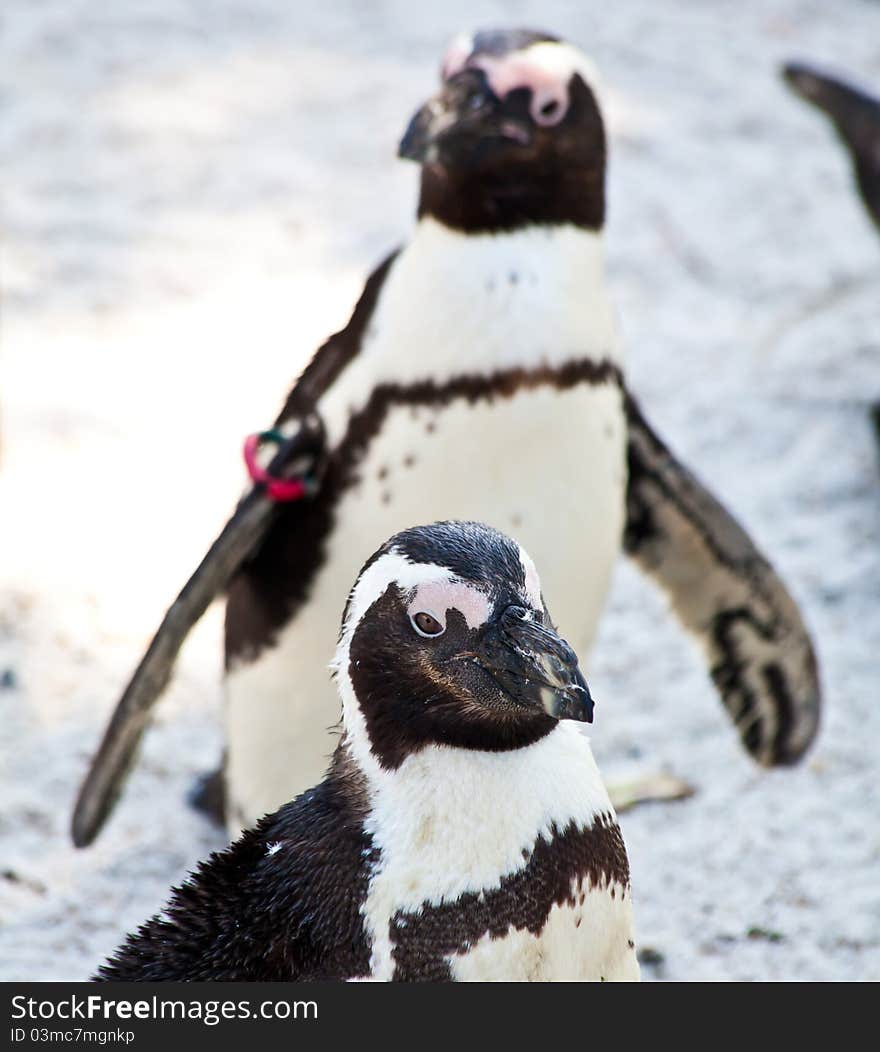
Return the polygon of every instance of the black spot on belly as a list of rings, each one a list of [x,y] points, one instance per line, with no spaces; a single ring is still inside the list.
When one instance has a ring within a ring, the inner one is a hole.
[[[540,934],[554,905],[576,906],[577,896],[572,890],[573,882],[595,890],[617,885],[625,887],[629,884],[628,860],[618,825],[612,815],[600,815],[589,829],[570,824],[561,832],[552,826],[549,840],[542,835],[536,842],[526,865],[519,872],[502,878],[497,888],[464,894],[452,902],[435,905],[425,902],[418,913],[398,911],[389,922],[395,981],[451,981],[450,957],[464,953],[486,935],[493,939],[504,937],[511,929]],[[586,896],[585,890],[579,897],[582,903]]]
[[[387,478],[389,471],[388,467],[383,465],[379,469],[377,473],[377,478],[381,481]]]
[[[416,457],[412,454],[408,454],[403,458],[403,463],[405,467],[409,468],[413,467],[416,463]]]

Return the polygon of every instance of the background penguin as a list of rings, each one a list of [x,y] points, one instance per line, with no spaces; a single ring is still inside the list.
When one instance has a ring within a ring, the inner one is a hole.
[[[99,971],[103,980],[262,980],[370,978],[382,980],[637,980],[627,856],[613,811],[579,721],[591,721],[593,704],[572,650],[553,630],[534,564],[516,542],[480,524],[447,522],[405,531],[387,542],[365,565],[349,597],[334,665],[343,707],[343,734],[326,779],[201,865],[160,914],[141,927]]]
[[[335,602],[366,553],[405,522],[459,515],[515,531],[540,564],[561,630],[583,654],[592,642],[620,545],[669,595],[674,611],[705,648],[711,675],[747,750],[763,765],[798,761],[815,736],[820,708],[816,664],[807,631],[785,587],[742,529],[656,436],[626,385],[618,330],[605,285],[603,251],[606,142],[595,71],[580,52],[548,34],[516,30],[483,32],[454,42],[443,61],[441,90],[413,117],[399,151],[422,164],[418,222],[412,240],[373,272],[347,326],[318,351],[287,399],[275,426],[291,435],[316,411],[324,419],[326,439],[317,496],[277,508],[269,531],[228,587],[226,614],[226,804],[230,830],[246,826],[322,777],[329,753],[333,702],[314,656],[330,650],[336,629]],[[95,765],[83,790],[74,820],[75,842],[87,843],[97,828],[87,815],[107,812],[94,803]]]

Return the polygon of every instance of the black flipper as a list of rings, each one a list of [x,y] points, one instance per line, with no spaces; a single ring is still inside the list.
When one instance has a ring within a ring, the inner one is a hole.
[[[72,838],[77,847],[87,846],[97,835],[113,808],[133,763],[153,707],[169,683],[177,656],[189,632],[216,598],[223,592],[237,569],[257,548],[278,505],[265,495],[264,486],[258,483],[244,498],[167,613],[118,703],[78,795],[72,821]],[[300,430],[288,440],[270,464],[269,472],[279,477],[295,463],[298,474],[306,463],[310,468],[319,461],[323,448],[323,425],[313,414],[304,420]]]
[[[694,634],[709,657],[712,678],[748,752],[763,766],[797,763],[813,741],[819,725],[821,695],[816,657],[798,608],[775,571],[735,519],[672,454],[644,418],[635,400],[627,393],[629,483],[627,495],[626,551],[647,575],[665,590],[680,621]]]
[[[875,98],[843,80],[802,63],[790,63],[783,67],[783,77],[797,94],[824,112],[832,121],[840,138],[850,153],[859,190],[866,209],[880,232],[880,99]]]
[[[72,821],[72,838],[77,848],[89,845],[96,837],[115,806],[156,703],[170,680],[175,660],[190,630],[219,595],[225,592],[241,566],[257,554],[272,523],[284,509],[284,515],[296,514],[301,505],[279,505],[265,495],[265,487],[259,483],[248,492],[166,615],[114,711],[100,747],[78,794]],[[346,328],[330,337],[315,354],[292,389],[275,425],[289,435],[267,469],[275,477],[307,472],[318,476],[327,453],[323,428],[316,409],[321,398],[360,349],[361,338],[374,309],[385,277],[398,253],[394,251],[370,276]]]

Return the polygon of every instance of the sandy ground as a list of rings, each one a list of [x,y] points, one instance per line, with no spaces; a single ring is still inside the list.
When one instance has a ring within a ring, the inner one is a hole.
[[[103,6],[88,0],[5,0],[2,15],[0,146],[3,202],[0,515],[0,742],[0,978],[84,979],[129,929],[161,905],[168,887],[223,838],[181,802],[193,778],[217,759],[221,620],[214,609],[192,636],[122,803],[96,847],[77,853],[67,838],[71,801],[108,714],[160,616],[229,512],[241,488],[240,438],[270,421],[289,382],[320,339],[344,320],[367,269],[410,229],[416,171],[393,157],[409,113],[433,87],[440,50],[454,31],[482,24],[537,24],[578,41],[601,65],[611,97],[609,272],[626,333],[632,382],[664,436],[737,512],[783,572],[814,630],[828,703],[820,741],[798,770],[759,772],[741,752],[694,651],[649,585],[622,562],[589,673],[599,707],[594,749],[609,781],[660,767],[693,781],[699,791],[688,802],[648,805],[624,815],[642,947],[653,951],[644,976],[672,980],[880,980],[880,824],[878,820],[880,597],[880,467],[865,408],[880,392],[880,242],[853,194],[847,162],[823,122],[784,90],[776,71],[784,57],[820,59],[880,87],[880,4],[863,0],[570,3],[446,3],[429,8],[401,2],[310,4],[263,0],[131,0]]]

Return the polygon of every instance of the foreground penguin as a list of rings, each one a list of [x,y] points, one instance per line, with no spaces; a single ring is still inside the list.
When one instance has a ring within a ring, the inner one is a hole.
[[[880,232],[880,100],[839,78],[802,63],[791,62],[783,68],[783,74],[788,84],[803,98],[814,105],[829,117],[851,157],[857,185],[866,210]]]
[[[330,751],[334,704],[314,657],[331,649],[336,630],[336,602],[367,553],[406,522],[459,516],[514,531],[544,570],[545,589],[563,633],[581,654],[590,649],[620,546],[668,593],[675,612],[704,648],[713,680],[748,752],[762,765],[797,762],[815,737],[820,712],[816,664],[807,631],[785,587],[743,530],[655,435],[626,385],[619,339],[604,273],[606,139],[595,72],[580,52],[551,36],[518,30],[483,32],[455,42],[444,59],[442,89],[413,117],[399,151],[422,165],[419,219],[412,240],[372,273],[348,325],[319,350],[292,390],[276,424],[275,439],[301,435],[313,453],[316,496],[276,506],[270,527],[228,586],[226,614],[226,809],[231,831],[249,825],[320,778]],[[146,702],[122,703],[82,791],[74,819],[74,840],[87,844],[103,821],[139,738],[156,688]],[[167,660],[160,676],[142,668],[141,683],[169,676]],[[160,631],[154,650],[172,649]]]
[[[283,980],[371,978],[381,980],[637,980],[628,861],[613,811],[586,738],[576,724],[592,719],[593,704],[573,651],[553,630],[534,563],[518,544],[482,524],[447,522],[400,532],[367,561],[349,597],[334,664],[343,710],[343,734],[325,779],[199,867],[160,913],[131,937],[99,972],[104,980]]]

